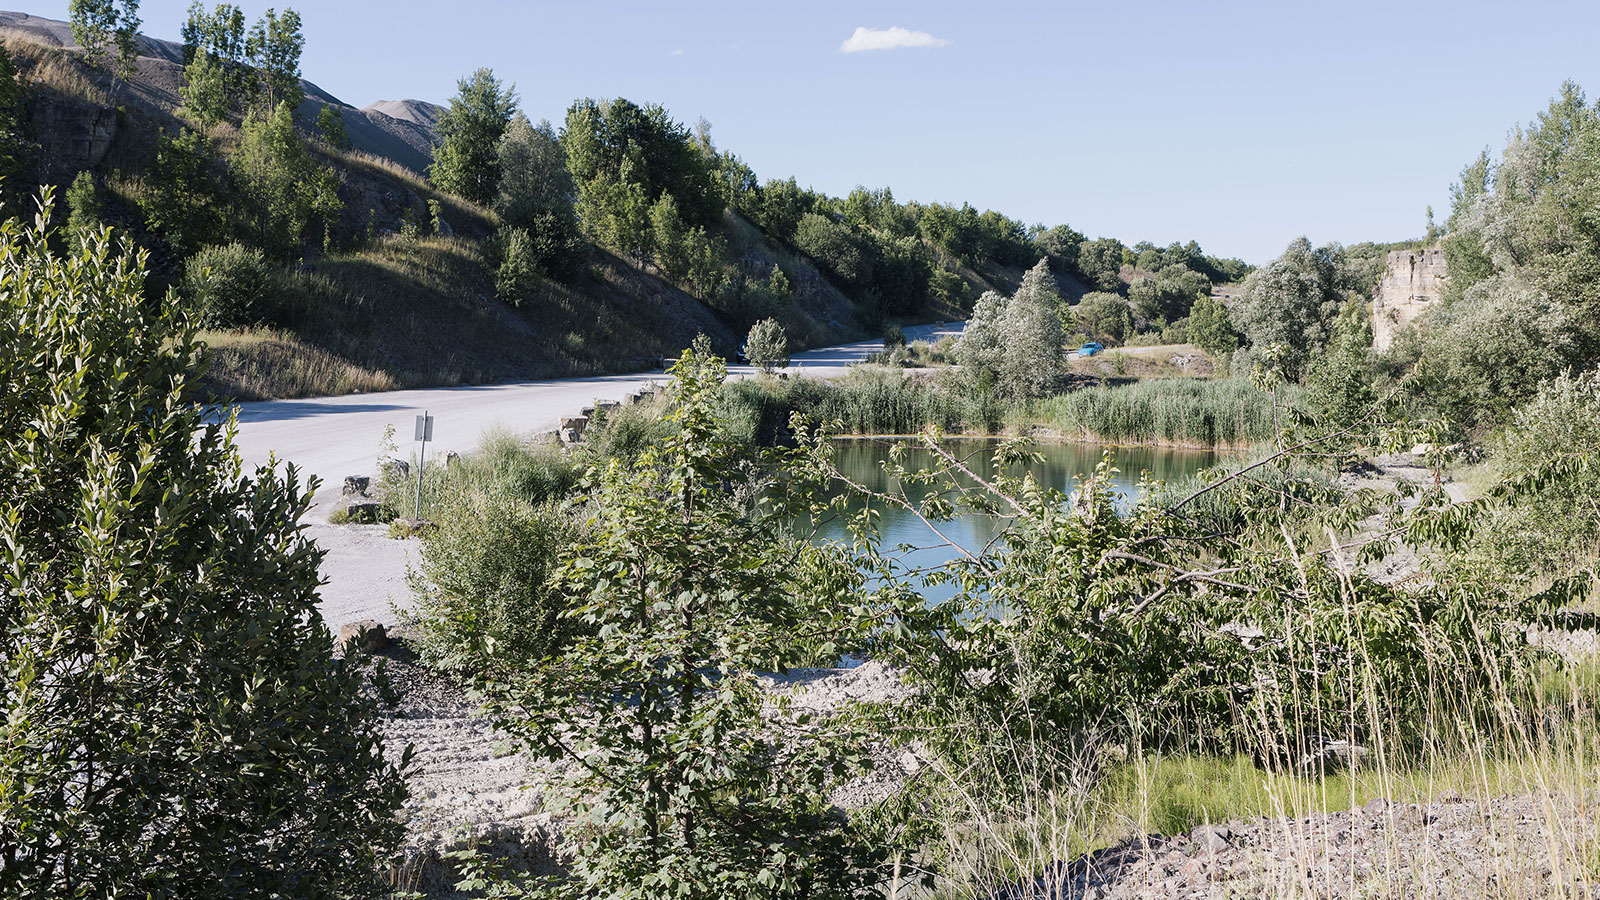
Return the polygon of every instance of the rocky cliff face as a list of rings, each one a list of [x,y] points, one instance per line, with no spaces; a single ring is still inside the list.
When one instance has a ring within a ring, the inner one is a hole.
[[[1445,258],[1441,249],[1427,249],[1419,251],[1403,250],[1391,251],[1387,256],[1386,269],[1374,294],[1372,315],[1375,349],[1382,351],[1390,348],[1396,334],[1438,303],[1441,297],[1447,273]]]

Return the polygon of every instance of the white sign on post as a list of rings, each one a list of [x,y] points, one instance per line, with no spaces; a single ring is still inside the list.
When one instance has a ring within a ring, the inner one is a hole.
[[[415,435],[414,440],[422,442],[418,463],[415,515],[419,520],[422,516],[422,485],[426,454],[426,444],[432,437],[434,418],[425,411],[423,415],[417,416],[415,422]]]

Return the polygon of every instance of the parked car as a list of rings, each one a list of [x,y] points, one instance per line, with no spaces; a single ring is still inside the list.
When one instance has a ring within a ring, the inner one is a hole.
[[[1092,357],[1105,349],[1101,343],[1097,342],[1087,342],[1080,347],[1077,352],[1080,357]]]

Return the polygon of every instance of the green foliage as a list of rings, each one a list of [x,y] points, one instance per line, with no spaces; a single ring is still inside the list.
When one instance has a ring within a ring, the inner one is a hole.
[[[1084,294],[1074,312],[1074,322],[1090,339],[1113,345],[1124,343],[1133,332],[1132,310],[1129,301],[1118,294],[1097,291]]]
[[[978,300],[957,349],[958,359],[968,375],[982,383],[991,383],[1002,396],[1015,400],[1044,396],[1055,389],[1065,371],[1061,317],[1062,302],[1046,260],[1041,260],[1025,277],[1015,296],[1008,298],[990,291]]]
[[[181,113],[204,128],[221,121],[228,112],[229,102],[226,86],[226,72],[220,63],[215,60],[208,49],[201,47],[183,70],[184,83],[178,90],[183,102]]]
[[[714,225],[723,207],[705,155],[686,127],[672,119],[663,107],[652,104],[642,107],[620,98],[603,103],[588,98],[569,107],[560,138],[567,155],[567,167],[578,189],[577,211],[584,231],[592,240],[639,260],[650,258],[652,246],[650,207],[670,194],[686,229]]]
[[[457,80],[458,93],[449,100],[449,107],[441,117],[436,128],[440,141],[428,174],[439,187],[480,205],[489,205],[496,200],[501,174],[500,143],[507,131],[518,104],[514,86],[504,86],[489,68],[480,68],[469,77]]]
[[[1352,428],[1368,415],[1377,397],[1374,387],[1371,360],[1372,334],[1366,304],[1351,302],[1332,324],[1332,336],[1325,352],[1311,360],[1305,381],[1307,405],[1316,417],[1318,426],[1329,432]]]
[[[847,288],[862,288],[872,283],[872,260],[853,231],[847,226],[828,217],[814,213],[806,213],[798,220],[793,239],[794,247],[804,253]]]
[[[1198,298],[1189,312],[1187,328],[1189,342],[1214,355],[1220,356],[1232,353],[1239,347],[1240,339],[1234,328],[1227,308],[1221,299],[1207,294]]]
[[[827,786],[854,767],[850,743],[810,731],[810,716],[777,706],[781,732],[775,732],[765,712],[773,700],[758,687],[756,672],[780,670],[797,658],[795,635],[816,614],[797,599],[808,596],[805,567],[827,551],[788,540],[772,507],[744,502],[726,486],[746,479],[746,458],[724,440],[715,415],[724,366],[691,350],[674,367],[672,433],[630,465],[614,462],[589,476],[592,537],[566,553],[556,577],[557,591],[578,601],[563,617],[584,632],[540,665],[498,656],[485,661],[496,720],[547,758],[578,763],[569,782],[554,789],[576,820],[571,880],[546,882],[550,895],[576,898],[611,893],[623,885],[638,898],[837,898],[874,896],[879,855],[866,847],[849,821],[829,811]],[[593,715],[594,702],[623,703],[608,715]],[[790,493],[795,504],[810,495]]]
[[[780,323],[776,319],[768,318],[758,322],[751,328],[746,341],[744,353],[749,362],[769,374],[774,369],[787,367],[789,355],[785,333]]]
[[[668,193],[663,193],[649,210],[650,232],[649,244],[655,259],[664,274],[671,280],[681,280],[688,272],[688,249],[686,245],[686,230],[675,199]]]
[[[255,244],[282,258],[292,255],[304,242],[312,225],[327,225],[335,221],[343,205],[337,194],[338,177],[312,157],[294,126],[292,108],[281,102],[269,115],[252,114],[245,121],[241,143],[230,163],[246,207]]]
[[[1507,421],[1515,405],[1533,396],[1539,385],[1571,367],[1582,365],[1586,357],[1580,335],[1585,326],[1574,319],[1579,309],[1555,300],[1519,276],[1494,276],[1471,287],[1460,301],[1443,307],[1427,318],[1424,328],[1407,350],[1421,357],[1415,387],[1429,404],[1458,425],[1469,426]]]
[[[0,514],[0,664],[6,689],[0,693],[0,894],[9,897],[334,897],[376,893],[379,868],[402,837],[403,768],[383,757],[376,698],[365,690],[360,658],[338,659],[318,608],[320,550],[304,536],[299,520],[311,503],[311,490],[267,467],[242,475],[231,421],[194,401],[193,382],[205,361],[194,325],[174,295],[147,299],[142,283],[146,259],[113,254],[109,240],[80,244],[68,257],[52,254],[42,223],[29,228],[14,221],[0,227],[0,332],[8,349],[0,368],[0,429],[11,438],[0,449]]]
[[[204,248],[188,260],[185,266],[182,293],[201,322],[208,328],[234,328],[273,322],[281,302],[275,273],[262,251],[236,243]]]
[[[1600,115],[1575,84],[1569,81],[1532,124],[1513,133],[1498,160],[1485,153],[1467,167],[1452,190],[1452,208],[1443,245],[1449,269],[1444,308],[1423,326],[1421,354],[1434,365],[1427,387],[1448,391],[1442,406],[1457,422],[1498,422],[1539,383],[1569,365],[1584,370],[1600,359],[1600,238],[1593,214],[1600,199]],[[1472,347],[1473,328],[1480,343]]]
[[[85,60],[92,66],[107,66],[117,78],[131,78],[137,69],[137,52],[136,39],[141,21],[138,15],[139,0],[70,0],[68,7],[73,39],[84,51]]]
[[[1232,311],[1234,320],[1251,345],[1263,351],[1275,347],[1281,348],[1279,364],[1284,375],[1291,380],[1299,379],[1310,356],[1321,351],[1328,341],[1330,326],[1345,296],[1339,277],[1339,259],[1343,251],[1336,244],[1313,249],[1309,241],[1303,237],[1294,241],[1278,259],[1254,272],[1246,282],[1238,302]]]
[[[96,181],[92,173],[86,170],[78,173],[64,195],[69,212],[66,231],[70,239],[77,240],[92,236],[101,229],[101,208]]]
[[[207,12],[201,0],[193,0],[181,30],[186,74],[203,50],[220,71],[224,98],[221,107],[224,112],[235,100],[246,101],[255,81],[247,56],[247,40],[244,13],[238,5],[218,3],[212,12]]]
[[[863,435],[914,434],[932,426],[947,432],[991,433],[1002,421],[1005,413],[992,393],[974,391],[958,379],[942,378],[937,380],[909,379],[897,370],[862,370],[836,382],[811,379],[737,381],[724,389],[724,414],[731,436],[744,443],[768,445],[792,442],[791,416],[798,413],[811,422],[828,423],[841,433]]]
[[[527,232],[538,268],[554,277],[568,281],[576,274],[585,255],[573,205],[574,185],[566,167],[565,152],[547,120],[534,127],[520,111],[514,115],[497,149],[501,175],[494,206],[502,221]]]
[[[536,285],[541,268],[539,256],[535,248],[533,239],[525,228],[506,226],[497,231],[494,250],[499,260],[495,273],[496,297],[511,306],[520,306]]]
[[[882,610],[909,639],[884,642],[921,688],[917,712],[898,712],[897,720],[923,722],[917,733],[957,768],[977,762],[1009,773],[1011,782],[1061,785],[1083,772],[1049,769],[1057,757],[1006,757],[1006,748],[1077,747],[1068,765],[1107,742],[1174,750],[1245,751],[1276,769],[1298,765],[1322,740],[1320,729],[1333,722],[1358,741],[1382,727],[1403,754],[1431,736],[1423,714],[1442,698],[1457,716],[1494,715],[1488,688],[1524,670],[1532,655],[1517,625],[1537,607],[1477,582],[1397,589],[1342,570],[1327,554],[1307,553],[1289,523],[1315,522],[1313,530],[1350,522],[1353,508],[1251,504],[1243,530],[1217,536],[1185,520],[1182,503],[1162,505],[1149,484],[1131,509],[1119,512],[1110,455],[1070,498],[1018,473],[1033,456],[1014,442],[996,451],[993,472],[975,472],[929,437],[938,464],[917,471],[892,463],[888,475],[912,489],[885,498],[938,524],[965,510],[1005,516],[1011,521],[1004,552],[961,555],[924,583],[954,586],[955,598],[936,605],[884,596]],[[1406,519],[1416,541],[1464,536],[1435,491]],[[1260,638],[1234,632],[1241,619],[1260,626]]]
[[[146,176],[145,190],[138,199],[149,228],[163,236],[176,253],[185,254],[204,244],[222,239],[225,231],[224,209],[227,189],[222,176],[222,163],[211,141],[198,132],[182,129],[175,135],[166,132],[160,137],[154,162]]]
[[[1187,316],[1196,299],[1208,295],[1210,285],[1206,278],[1181,263],[1173,263],[1162,268],[1153,275],[1137,279],[1129,286],[1128,296],[1135,314],[1147,322],[1165,324]]]
[[[577,521],[559,503],[578,480],[578,470],[554,447],[531,449],[507,433],[487,436],[477,452],[436,474],[435,501],[427,508],[439,527],[423,537],[420,578],[412,578],[416,604],[411,615],[420,628],[419,651],[431,664],[453,670],[467,666],[476,654],[497,654],[521,660],[538,660],[558,652],[572,636],[574,624],[560,615],[570,602],[548,580],[559,558],[582,534]],[[404,492],[410,485],[395,485]]]
[[[1101,238],[1082,243],[1078,252],[1077,265],[1079,270],[1095,289],[1105,292],[1121,292],[1125,286],[1120,276],[1123,254],[1126,249],[1119,240],[1111,238]]]
[[[15,184],[22,170],[27,150],[27,143],[22,136],[22,88],[18,81],[15,65],[9,52],[0,44],[0,184]],[[20,193],[15,191],[0,192],[0,204],[9,213],[20,212],[10,208]]]
[[[1516,579],[1569,577],[1600,559],[1600,454],[1600,374],[1592,371],[1579,375],[1564,374],[1544,383],[1530,401],[1517,410],[1493,444],[1495,465],[1502,483],[1494,490],[1498,501],[1476,545],[1476,552],[1491,560],[1498,570]]]
[[[304,98],[299,64],[304,45],[301,18],[298,12],[287,7],[281,15],[269,8],[252,27],[245,43],[245,53],[255,68],[258,80],[257,89],[262,108],[269,111],[283,104],[293,110],[299,107]]]
[[[342,112],[329,104],[324,104],[319,112],[316,123],[317,131],[323,141],[331,147],[341,150],[348,150],[352,146],[342,118]]]

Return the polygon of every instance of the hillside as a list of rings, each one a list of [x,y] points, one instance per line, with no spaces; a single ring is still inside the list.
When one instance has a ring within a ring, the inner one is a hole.
[[[558,129],[531,121],[488,68],[462,81],[452,104],[488,103],[472,121],[501,123],[464,158],[439,136],[446,107],[414,99],[380,100],[358,108],[299,76],[300,43],[284,44],[288,62],[239,50],[240,30],[212,64],[209,49],[140,35],[126,81],[89,64],[64,21],[0,11],[0,39],[14,60],[21,100],[4,129],[20,149],[10,184],[56,186],[58,209],[83,225],[114,226],[148,252],[149,291],[178,288],[205,316],[214,353],[211,388],[218,396],[249,399],[654,368],[704,333],[720,353],[731,356],[755,321],[776,318],[794,350],[858,339],[891,325],[962,318],[985,291],[1014,292],[1028,269],[1047,257],[1062,295],[1072,302],[1096,286],[1132,298],[1156,273],[1181,289],[1169,304],[1136,308],[1128,319],[1141,334],[1181,321],[1201,284],[1239,277],[1246,265],[1204,256],[1195,242],[1163,248],[1088,237],[1064,225],[1031,228],[990,209],[896,201],[889,189],[857,188],[841,199],[777,178],[762,182],[738,156],[713,145],[708,125],[692,130],[659,106],[616,99],[575,101]],[[192,8],[185,33],[213,42],[221,13]],[[217,290],[249,291],[243,303],[218,306]],[[26,208],[13,194],[9,212]]]

